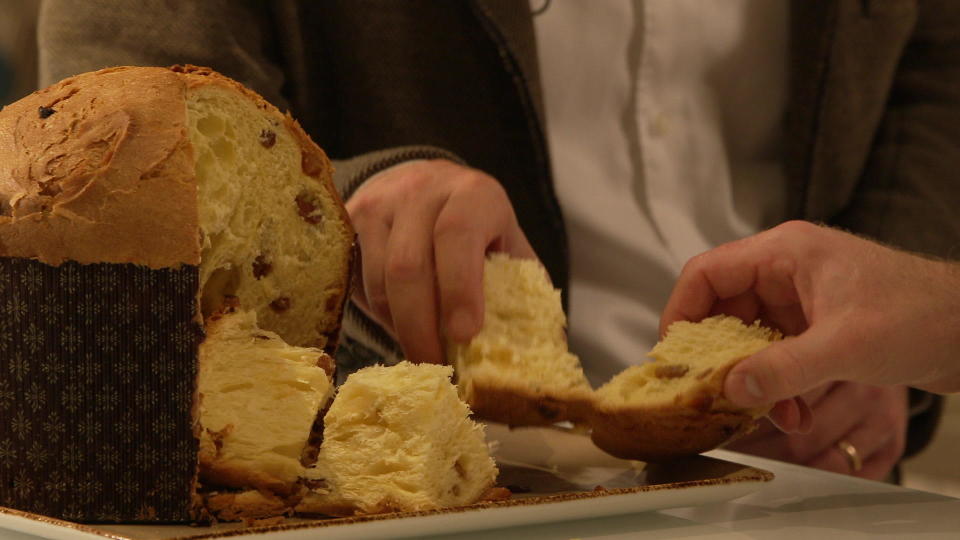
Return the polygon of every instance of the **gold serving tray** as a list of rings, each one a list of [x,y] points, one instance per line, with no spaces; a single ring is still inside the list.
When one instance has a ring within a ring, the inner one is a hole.
[[[287,540],[325,538],[391,538],[472,531],[691,506],[728,500],[753,492],[775,476],[771,472],[731,462],[700,456],[663,464],[647,464],[614,458],[595,448],[586,436],[553,428],[523,428],[511,430],[504,426],[491,424],[487,429],[487,436],[501,472],[497,484],[514,492],[510,499],[430,511],[398,513],[320,520],[290,518],[276,525],[247,527],[236,523],[219,524],[215,526],[79,524],[0,507],[0,530],[14,530],[42,537],[68,540],[108,538],[119,540],[158,540],[220,538],[251,535]]]

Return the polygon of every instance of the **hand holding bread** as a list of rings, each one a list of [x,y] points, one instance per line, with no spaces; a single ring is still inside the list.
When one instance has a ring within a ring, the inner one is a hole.
[[[355,290],[353,300],[396,338],[408,359],[418,362],[443,363],[441,332],[459,342],[467,341],[480,329],[483,308],[482,285],[483,257],[487,251],[498,251],[522,258],[534,258],[535,254],[519,226],[507,195],[499,183],[482,172],[445,160],[407,162],[383,171],[367,181],[351,196],[346,205],[357,233],[362,253],[362,285]]]
[[[881,385],[904,384],[936,392],[960,391],[960,364],[954,357],[960,345],[960,269],[955,263],[936,261],[893,250],[846,233],[802,222],[790,222],[758,235],[716,248],[691,260],[683,270],[661,319],[661,330],[678,320],[696,320],[718,311],[747,319],[762,318],[792,336],[744,360],[732,369],[725,384],[725,395],[733,402],[746,407],[792,398],[830,380],[849,380]],[[785,421],[787,430],[797,426]]]

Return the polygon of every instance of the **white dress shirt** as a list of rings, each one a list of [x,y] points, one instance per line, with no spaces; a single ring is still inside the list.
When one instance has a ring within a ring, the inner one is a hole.
[[[787,0],[555,0],[534,19],[543,82],[547,133],[558,198],[565,217],[571,250],[570,344],[595,386],[627,366],[642,361],[656,340],[659,316],[685,260],[716,245],[758,232],[781,221],[785,213],[785,180],[781,165],[782,126],[786,88]],[[540,8],[544,0],[531,0],[532,9]]]

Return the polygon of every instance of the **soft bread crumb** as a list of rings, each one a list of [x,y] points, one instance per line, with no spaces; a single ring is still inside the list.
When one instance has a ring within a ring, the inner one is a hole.
[[[543,267],[537,261],[514,259],[500,253],[487,258],[484,269],[485,312],[482,330],[467,344],[448,343],[448,358],[456,369],[459,391],[478,417],[513,425],[557,424],[563,420],[590,427],[592,440],[603,449],[621,458],[641,460],[659,460],[698,453],[712,448],[753,428],[755,419],[766,413],[770,408],[741,409],[722,396],[723,379],[734,364],[782,337],[778,332],[763,327],[757,322],[747,326],[735,317],[715,316],[697,323],[679,322],[671,325],[666,336],[649,354],[653,361],[626,369],[594,393],[584,376],[578,358],[567,350],[564,315],[558,290],[553,288]]]
[[[781,338],[780,332],[759,325],[759,321],[746,325],[736,317],[719,315],[697,322],[679,321],[672,324],[664,337],[648,355],[653,361],[628,368],[596,391],[597,400],[604,406],[659,407],[687,404],[706,393],[714,397],[709,407],[737,408],[722,398],[722,381],[729,369],[737,362],[765,348],[772,342]]]
[[[392,367],[372,366],[353,373],[341,387],[325,418],[324,438],[316,467],[307,470],[307,479],[324,481],[328,491],[308,495],[296,510],[301,513],[336,515],[393,511],[414,511],[469,504],[481,498],[494,483],[498,471],[488,452],[482,427],[469,418],[470,410],[459,398],[450,380],[452,369],[446,366],[402,362]]]
[[[261,326],[277,333],[292,345],[328,347],[327,338],[338,329],[353,236],[337,196],[302,169],[303,151],[299,140],[282,119],[262,113],[255,102],[232,89],[209,84],[191,90],[186,96],[188,135],[194,149],[198,196],[199,225],[202,232],[201,272],[202,306],[205,317],[219,309],[225,295],[236,296],[246,308],[255,310]],[[333,170],[326,162],[327,175]]]

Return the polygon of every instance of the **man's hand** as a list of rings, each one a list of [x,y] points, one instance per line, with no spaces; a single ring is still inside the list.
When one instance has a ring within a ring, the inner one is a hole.
[[[956,264],[930,260],[888,248],[842,232],[803,222],[790,222],[752,237],[727,244],[692,259],[684,268],[661,319],[661,333],[675,320],[699,320],[715,312],[735,315],[746,321],[759,319],[791,336],[738,363],[727,376],[724,393],[732,402],[745,407],[778,402],[770,418],[788,431],[798,430],[797,407],[789,400],[829,381],[857,381],[877,385],[905,384],[932,391],[960,391],[960,364],[954,354],[960,347],[960,272]]]
[[[520,258],[535,258],[535,254],[519,226],[507,195],[498,182],[484,173],[443,160],[409,162],[385,170],[369,180],[347,201],[346,206],[358,236],[361,254],[362,286],[355,291],[354,301],[395,337],[409,360],[416,362],[443,363],[442,334],[462,343],[475,335],[482,326],[483,310],[482,272],[486,252],[496,251]]]
[[[839,382],[820,388],[803,396],[812,409],[813,422],[809,433],[785,434],[768,422],[763,422],[758,430],[728,445],[728,449],[869,479],[882,480],[888,475],[903,454],[906,440],[908,400],[906,386],[879,387],[849,382]],[[862,468],[855,471],[853,461],[843,452],[841,441],[851,445],[862,462]]]

